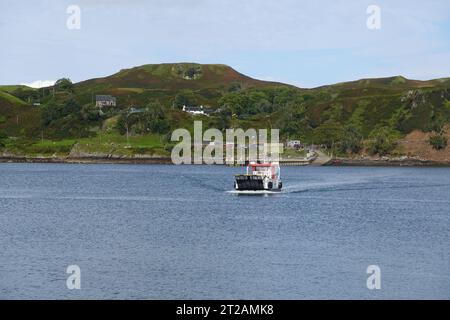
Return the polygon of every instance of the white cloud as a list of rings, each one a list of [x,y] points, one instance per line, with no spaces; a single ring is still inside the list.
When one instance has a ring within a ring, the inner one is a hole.
[[[23,85],[34,88],[39,88],[53,86],[56,81],[54,80],[37,80],[30,83],[21,83],[21,85]]]

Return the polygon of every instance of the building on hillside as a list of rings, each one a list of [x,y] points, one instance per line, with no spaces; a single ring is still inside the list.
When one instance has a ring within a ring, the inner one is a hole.
[[[191,106],[187,106],[183,105],[183,111],[186,112],[190,113],[194,115],[204,115],[208,116],[210,112],[210,110],[203,107],[204,106],[195,107]]]
[[[115,107],[116,105],[116,98],[110,95],[96,95],[96,106],[99,107]]]
[[[291,141],[287,141],[286,146],[287,148],[294,149],[298,149],[302,148],[302,146],[301,141],[297,140],[289,140]]]
[[[129,114],[140,113],[141,113],[145,112],[149,110],[148,108],[143,108],[135,106],[133,106],[129,108],[128,111]]]

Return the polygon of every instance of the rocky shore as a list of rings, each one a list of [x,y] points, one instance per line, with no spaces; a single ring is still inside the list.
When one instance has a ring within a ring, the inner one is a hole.
[[[92,156],[88,157],[32,157],[12,156],[4,157],[0,157],[0,163],[69,163],[76,164],[74,163],[85,164],[172,164],[171,158],[167,157],[98,157]]]
[[[415,158],[404,157],[398,158],[390,158],[384,157],[377,159],[371,159],[363,158],[359,159],[341,158],[335,158],[331,160],[324,165],[329,166],[394,166],[401,167],[399,166],[420,167],[445,167],[450,166],[450,161],[434,160]]]
[[[146,156],[132,157],[116,156],[112,155],[106,156],[95,156],[71,157],[60,157],[56,156],[48,157],[32,157],[22,156],[4,155],[0,157],[0,163],[69,163],[73,164],[77,163],[82,164],[172,164],[171,157],[144,157]],[[312,163],[313,165],[336,166],[393,166],[428,167],[432,166],[439,167],[450,166],[450,161],[440,161],[423,159],[419,158],[401,157],[393,158],[383,157],[381,158],[334,158],[324,163]],[[289,162],[284,165],[294,165]],[[284,161],[281,161],[282,166]]]

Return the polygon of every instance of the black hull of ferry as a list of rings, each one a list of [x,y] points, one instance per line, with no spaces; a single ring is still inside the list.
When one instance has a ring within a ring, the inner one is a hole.
[[[235,176],[235,189],[239,191],[261,191],[265,190],[270,191],[281,191],[281,187],[272,185],[272,181],[268,183],[268,188],[265,188],[263,179],[261,176],[243,175],[239,175]]]

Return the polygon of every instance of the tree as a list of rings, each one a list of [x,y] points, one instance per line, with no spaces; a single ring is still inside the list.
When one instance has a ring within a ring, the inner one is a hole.
[[[363,145],[363,137],[359,129],[356,125],[348,125],[344,127],[342,141],[340,147],[342,152],[346,153],[348,152],[353,153],[357,153],[362,149]]]
[[[138,134],[154,133],[161,134],[165,134],[169,132],[170,128],[168,121],[161,105],[156,101],[154,101],[149,103],[146,107],[144,112],[132,113],[125,113],[120,116],[117,125],[118,130],[121,134],[125,134],[128,131],[133,131]]]
[[[182,90],[175,96],[174,101],[174,106],[179,109],[180,109],[184,106],[195,106],[199,103],[197,97],[193,91],[186,89],[187,90]]]
[[[219,130],[223,130],[227,129],[231,127],[232,113],[232,111],[227,107],[225,106],[220,108],[217,114],[216,122],[216,126]]]
[[[70,79],[66,78],[63,78],[59,79],[55,82],[54,87],[57,91],[60,91],[73,92],[73,85]]]
[[[328,148],[334,148],[336,143],[341,142],[343,135],[343,128],[341,124],[335,121],[330,120],[317,127],[314,131],[314,140],[318,143],[324,145]]]
[[[304,135],[310,128],[308,121],[308,118],[306,114],[306,109],[302,106],[296,107],[298,106],[290,106],[283,108],[281,115],[277,123],[277,125],[280,129],[283,134],[292,136],[299,135]]]
[[[387,154],[395,148],[397,141],[399,137],[399,133],[387,126],[383,126],[385,127],[376,128],[369,134],[368,149],[370,153],[375,154],[383,155]]]
[[[45,105],[42,109],[41,120],[43,126],[49,126],[54,122],[60,119],[66,118],[70,116],[76,119],[81,117],[80,111],[81,109],[78,103],[73,99],[68,99],[64,104],[60,104],[53,101],[51,101]]]
[[[81,109],[77,101],[71,98],[72,99],[67,100],[65,104],[63,106],[63,116],[74,114],[78,113]]]
[[[159,102],[153,101],[155,102],[150,102],[147,106],[147,110],[144,114],[148,128],[151,132],[156,133],[163,134],[169,131],[170,127],[165,114],[161,105]]]
[[[232,93],[228,93],[224,95],[220,98],[218,103],[221,108],[225,108],[238,115],[240,115],[243,113],[245,108],[243,106],[245,101],[244,96],[245,95],[238,93],[234,92]]]
[[[57,119],[61,118],[63,115],[63,108],[61,105],[54,103],[56,102],[51,101],[42,108],[41,119],[43,127],[44,126],[48,126],[52,122]]]
[[[101,113],[98,107],[94,106],[91,104],[87,104],[83,106],[80,111],[80,114],[83,120],[88,121],[96,121],[101,119]]]
[[[426,131],[429,131],[434,132],[438,134],[444,134],[445,132],[445,127],[447,122],[445,118],[441,115],[433,115],[427,129],[429,129]]]

